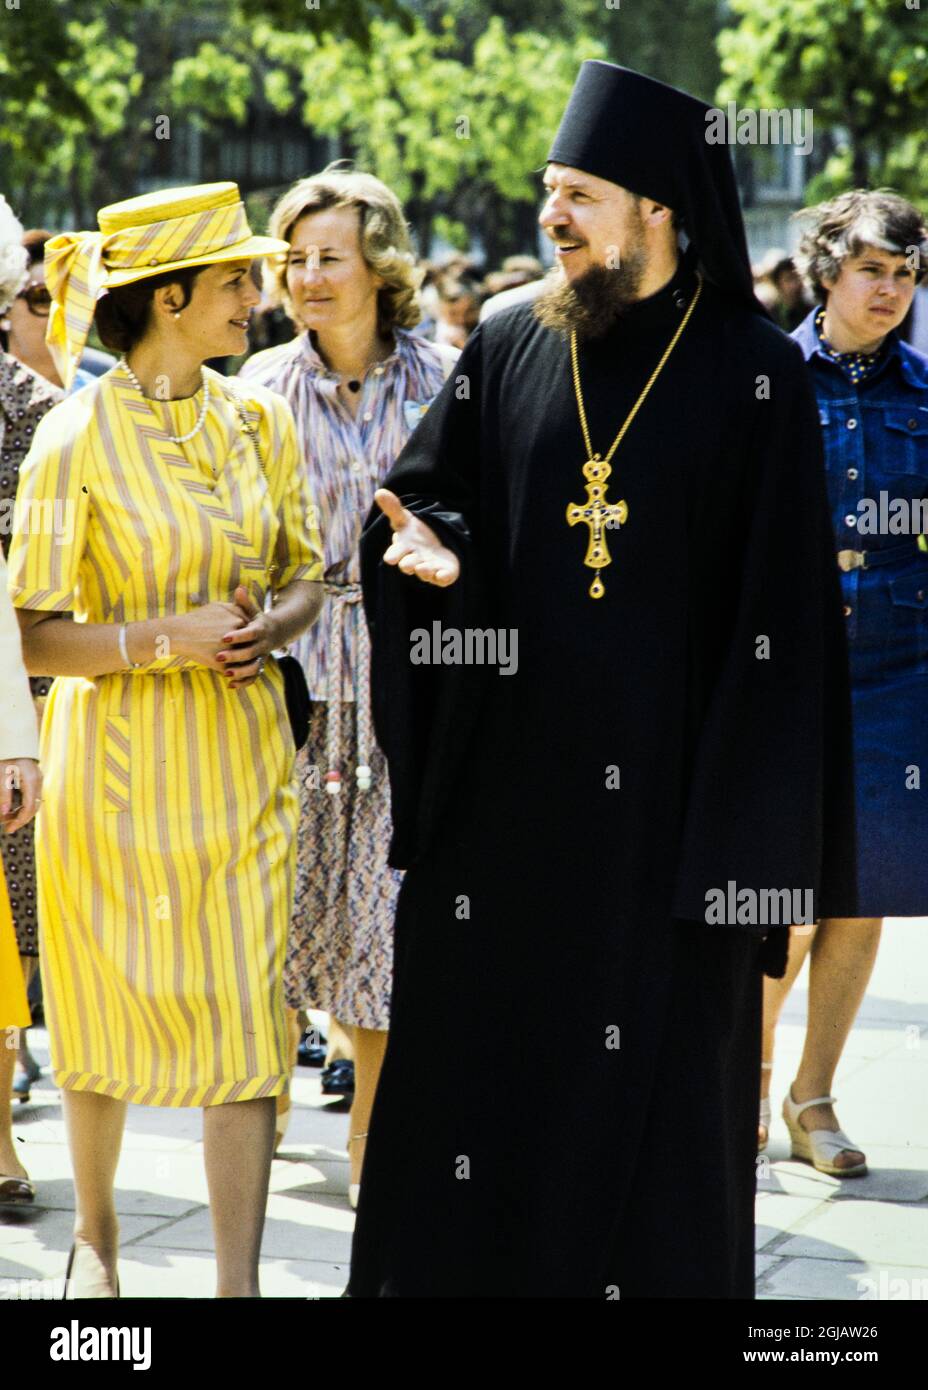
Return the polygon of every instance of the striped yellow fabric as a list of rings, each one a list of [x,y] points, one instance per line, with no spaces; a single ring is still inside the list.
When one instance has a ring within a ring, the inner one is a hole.
[[[42,964],[56,1084],[151,1105],[205,1105],[279,1094],[286,1088],[288,1066],[281,979],[292,893],[298,803],[293,777],[294,752],[279,669],[273,660],[255,685],[230,692],[222,675],[173,655],[167,644],[144,670],[89,679],[58,677],[49,696],[41,733],[45,787],[36,836]],[[9,563],[11,592],[17,606],[74,611],[76,621],[119,622],[185,612],[200,603],[229,600],[243,582],[261,605],[276,563],[275,585],[321,577],[321,549],[311,496],[300,476],[294,422],[283,399],[261,388],[236,384],[260,441],[265,476],[224,379],[210,371],[211,401],[204,429],[184,446],[167,439],[191,430],[203,399],[146,402],[119,368],[47,414],[22,467]]]
[[[63,233],[47,241],[45,251],[46,281],[52,301],[46,332],[46,342],[62,382],[67,389],[71,386],[84,349],[93,319],[97,300],[106,283],[106,271],[103,261],[103,239],[100,233]]]
[[[15,1038],[6,1030],[28,1027],[31,1020],[21,963],[3,868],[0,865],[0,1046],[15,1047]]]

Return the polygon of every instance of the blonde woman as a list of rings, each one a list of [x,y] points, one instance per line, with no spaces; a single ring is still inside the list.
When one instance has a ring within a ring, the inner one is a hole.
[[[229,182],[149,194],[101,210],[98,231],[61,235],[48,244],[46,262],[52,304],[48,340],[67,387],[94,318],[103,344],[124,354],[116,368],[51,412],[38,429],[21,475],[10,561],[10,591],[18,607],[28,670],[56,676],[43,721],[41,748],[47,784],[37,835],[41,954],[54,1077],[62,1092],[76,1191],[75,1241],[69,1262],[75,1296],[116,1296],[118,1231],[113,1192],[127,1103],[204,1108],[204,1148],[221,1296],[254,1296],[272,1151],[275,1099],[288,1085],[286,1027],[281,980],[292,891],[298,800],[292,778],[295,749],[285,707],[282,675],[271,654],[313,622],[321,602],[318,536],[311,524],[312,500],[299,474],[293,420],[283,401],[258,387],[233,388],[202,363],[213,356],[242,353],[257,292],[251,274],[254,258],[285,249],[279,240],[252,236],[237,187]],[[56,517],[55,532],[34,518]],[[76,622],[51,621],[71,609]]]
[[[268,264],[272,296],[304,330],[293,342],[258,353],[245,364],[241,375],[283,394],[296,414],[304,473],[316,500],[324,546],[326,606],[323,621],[297,644],[313,702],[310,736],[299,762],[302,793],[296,900],[286,972],[288,1004],[326,1010],[354,1037],[355,1089],[350,1128],[350,1199],[356,1204],[369,1117],[387,1039],[392,968],[392,929],[401,875],[387,864],[391,830],[387,768],[371,732],[368,639],[361,601],[358,547],[362,525],[379,485],[456,359],[456,350],[438,347],[413,331],[421,316],[417,271],[401,206],[392,191],[373,176],[335,165],[294,185],[273,209],[269,231],[288,243],[288,253]]]

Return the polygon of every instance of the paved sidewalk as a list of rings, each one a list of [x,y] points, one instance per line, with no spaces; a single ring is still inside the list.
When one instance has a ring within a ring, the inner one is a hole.
[[[120,1293],[132,1297],[211,1297],[214,1291],[215,1268],[201,1138],[202,1110],[130,1107],[116,1183],[121,1232]],[[297,1067],[290,1126],[273,1165],[262,1251],[261,1286],[264,1296],[339,1297],[347,1283],[353,1213],[348,1202],[347,1112],[320,1092],[320,1070]],[[11,1214],[9,1208],[0,1208],[0,1295],[16,1296],[7,1280],[62,1279],[71,1238],[74,1203],[59,1094],[46,1074],[32,1091],[34,1103],[14,1115],[14,1132],[23,1142],[23,1160],[38,1188],[36,1208]],[[38,1028],[30,1033],[30,1047],[44,1070],[48,1059],[46,1032]]]
[[[867,1152],[870,1173],[864,1178],[838,1180],[816,1173],[809,1165],[790,1161],[788,1131],[778,1112],[798,1064],[804,1035],[807,971],[801,975],[787,1003],[779,1026],[771,1092],[773,1113],[769,1176],[760,1176],[757,1207],[758,1297],[780,1299],[928,1299],[928,923],[925,919],[887,920],[876,967],[834,1084],[842,1128]]]
[[[789,1160],[788,1138],[778,1110],[801,1051],[806,997],[805,974],[797,983],[781,1022],[772,1091],[774,1106],[769,1175],[761,1175],[757,1208],[758,1296],[767,1299],[928,1298],[928,922],[887,922],[876,971],[836,1080],[840,1123],[867,1151],[872,1171],[867,1178],[837,1182]],[[122,1242],[120,1283],[125,1296],[211,1296],[214,1285],[212,1242],[202,1158],[201,1112],[130,1107],[117,1183]],[[347,1115],[321,1096],[318,1071],[298,1067],[290,1129],[273,1167],[261,1272],[262,1292],[269,1296],[337,1297],[345,1287],[353,1216],[347,1200]],[[0,1209],[0,1297],[32,1294],[19,1281],[61,1280],[70,1240],[73,1200],[59,1096],[45,1075],[32,1092],[39,1102],[18,1110],[15,1127],[26,1164],[40,1191],[36,1207],[23,1213]],[[47,1062],[46,1034],[36,1029],[31,1036],[33,1051],[44,1067]]]

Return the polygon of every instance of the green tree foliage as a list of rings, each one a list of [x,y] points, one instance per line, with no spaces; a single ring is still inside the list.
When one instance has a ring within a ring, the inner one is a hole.
[[[718,82],[720,69],[713,41],[719,26],[721,5],[715,0],[607,0],[409,0],[413,9],[434,32],[449,15],[463,44],[473,46],[492,18],[501,20],[508,32],[532,31],[563,42],[590,37],[602,45],[603,56],[612,61],[641,70],[658,79],[677,85],[709,100]]]
[[[422,246],[428,246],[432,219],[437,215],[463,222],[480,233],[492,259],[506,243],[506,205],[522,203],[533,217],[539,191],[537,171],[544,161],[553,128],[583,58],[603,55],[602,45],[587,37],[558,42],[535,32],[508,33],[501,19],[491,19],[475,42],[468,62],[462,61],[460,39],[450,14],[436,32],[419,25],[409,34],[392,22],[375,21],[370,32],[378,60],[372,65],[359,47],[330,37],[296,36],[266,29],[256,31],[255,42],[269,56],[273,75],[265,90],[281,111],[292,110],[299,94],[302,119],[318,132],[341,137],[352,156],[391,186],[407,206]],[[280,81],[280,66],[293,70],[294,82]]]
[[[425,247],[435,227],[460,243],[478,232],[491,259],[533,243],[540,167],[580,61],[597,56],[632,65],[706,96],[715,88],[719,70],[713,39],[718,18],[717,0],[688,0],[686,6],[630,0],[367,0],[35,0],[0,0],[0,186],[30,220],[89,225],[97,207],[133,192],[151,171],[157,124],[167,119],[175,133],[197,127],[213,138],[262,104],[337,140],[339,147],[397,188]]]
[[[242,121],[265,76],[252,42],[256,24],[272,19],[291,25],[294,33],[339,34],[363,50],[374,15],[399,15],[402,23],[410,24],[400,0],[320,0],[317,9],[302,0],[63,0],[0,0],[0,185],[17,207],[26,202],[43,209],[48,217],[85,223],[97,207],[134,190],[150,155],[157,117],[167,115],[173,123],[216,128],[222,121]]]
[[[848,187],[891,184],[917,201],[924,198],[928,177],[928,53],[924,15],[917,0],[780,0],[776,6],[765,0],[730,0],[730,9],[738,27],[722,31],[718,42],[725,76],[717,97],[721,104],[731,99],[746,107],[806,107],[813,111],[816,142],[826,136],[833,151],[821,175],[810,185],[809,196],[815,199]]]

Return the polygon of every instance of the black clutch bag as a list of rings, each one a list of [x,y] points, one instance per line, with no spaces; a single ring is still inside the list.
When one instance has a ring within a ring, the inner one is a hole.
[[[303,749],[307,741],[309,729],[310,701],[308,686],[303,668],[299,661],[288,652],[275,657],[283,677],[286,706],[293,736],[297,750]]]

